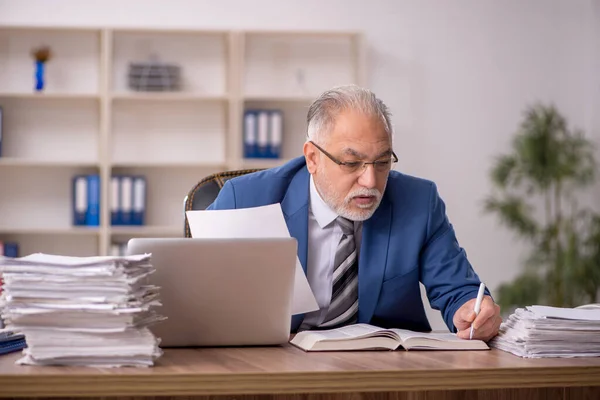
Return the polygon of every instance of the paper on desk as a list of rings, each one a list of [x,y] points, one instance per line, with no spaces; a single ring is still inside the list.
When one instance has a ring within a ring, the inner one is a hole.
[[[186,214],[192,238],[258,238],[281,237],[290,237],[280,204],[274,204],[260,207],[225,210],[201,210],[187,211]],[[292,314],[300,314],[318,310],[318,305],[298,258],[296,256],[296,265],[292,306]]]

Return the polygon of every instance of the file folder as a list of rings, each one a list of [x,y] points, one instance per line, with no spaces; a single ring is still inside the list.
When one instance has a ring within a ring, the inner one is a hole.
[[[122,176],[120,179],[120,213],[121,211],[120,219],[121,225],[132,225],[132,217],[133,195],[133,184],[131,176]]]
[[[100,226],[100,180],[99,175],[87,175],[87,181],[88,205],[86,219],[86,226]]]
[[[88,193],[87,188],[88,184],[87,177],[82,175],[78,175],[73,178],[72,193],[73,191],[73,225],[78,226],[82,226],[86,225],[86,217],[88,206]]]
[[[110,191],[110,195],[111,203],[110,201],[111,221],[111,225],[120,225],[120,176],[112,176],[111,179]]]
[[[253,158],[257,156],[257,151],[256,147],[257,143],[257,115],[255,111],[249,110],[245,112],[244,119],[244,158]]]
[[[133,195],[132,218],[132,225],[145,225],[146,196],[146,178],[141,176],[137,176],[133,178]]]
[[[257,136],[258,152],[257,156],[261,158],[267,158],[269,153],[269,111],[259,111],[257,119]]]
[[[268,156],[271,158],[281,158],[281,150],[283,131],[283,118],[281,110],[271,110],[269,117],[269,152]]]
[[[4,256],[7,257],[18,258],[19,256],[19,247],[18,243],[14,242],[4,242]]]

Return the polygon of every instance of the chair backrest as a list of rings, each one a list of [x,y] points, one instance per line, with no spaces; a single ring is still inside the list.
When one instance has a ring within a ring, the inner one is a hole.
[[[261,169],[246,169],[242,170],[228,171],[213,174],[206,177],[196,184],[188,193],[184,199],[184,219],[185,223],[184,230],[185,237],[189,238],[191,237],[191,233],[187,219],[185,215],[185,211],[196,210],[203,210],[213,203],[226,181],[232,178],[263,170]]]

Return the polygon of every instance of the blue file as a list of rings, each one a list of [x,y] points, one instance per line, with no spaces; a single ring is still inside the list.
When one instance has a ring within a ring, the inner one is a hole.
[[[111,225],[120,225],[121,221],[120,220],[120,176],[111,176],[110,195],[110,199]]]
[[[121,225],[131,225],[132,223],[133,192],[133,180],[131,176],[120,176],[120,221]]]
[[[281,110],[272,110],[269,114],[269,150],[268,157],[277,159],[281,157],[281,152],[283,132],[283,116]]]
[[[26,340],[23,334],[15,334],[9,331],[10,335],[4,339],[0,338],[0,355],[18,351],[23,349],[27,347]]]
[[[146,181],[145,177],[141,176],[136,176],[131,179],[133,179],[132,220],[132,225],[145,225],[146,198]]]
[[[244,116],[244,158],[252,158],[256,157],[257,151],[257,112],[252,110],[246,110]]]
[[[88,204],[86,219],[86,226],[100,226],[100,180],[99,175],[87,175],[87,182]]]
[[[265,110],[258,111],[257,122],[257,149],[258,151],[256,156],[260,158],[267,158],[269,153],[269,112]]]
[[[72,185],[72,195],[73,225],[78,226],[82,226],[86,225],[86,217],[88,206],[88,193],[87,189],[88,185],[87,177],[82,175],[78,175],[73,178]]]
[[[14,242],[4,242],[4,256],[7,257],[18,258],[19,254],[19,247],[18,243]]]

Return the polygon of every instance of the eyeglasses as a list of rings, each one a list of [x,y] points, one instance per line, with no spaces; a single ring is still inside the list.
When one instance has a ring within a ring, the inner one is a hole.
[[[399,162],[396,154],[392,151],[391,158],[382,159],[371,162],[357,161],[346,161],[348,162],[341,161],[336,158],[319,146],[312,141],[308,141],[335,163],[340,166],[343,171],[349,173],[353,173],[365,169],[367,165],[372,164],[376,172],[389,172],[393,163]]]

